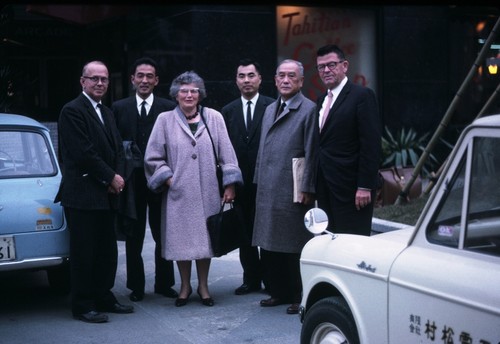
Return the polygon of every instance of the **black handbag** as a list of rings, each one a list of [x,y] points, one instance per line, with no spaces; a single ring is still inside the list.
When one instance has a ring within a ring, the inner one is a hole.
[[[244,224],[242,214],[240,208],[233,205],[233,203],[226,203],[224,202],[221,207],[219,212],[207,218],[207,226],[213,252],[215,257],[220,257],[232,251],[240,246],[242,242],[242,234]],[[226,204],[230,205],[227,210],[224,209]]]

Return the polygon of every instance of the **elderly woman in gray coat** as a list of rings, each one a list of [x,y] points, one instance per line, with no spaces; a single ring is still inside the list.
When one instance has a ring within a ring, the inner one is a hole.
[[[200,106],[200,102],[207,96],[203,79],[192,70],[181,74],[173,80],[169,93],[179,103],[174,110],[162,113],[158,117],[151,134],[145,154],[145,171],[149,188],[156,192],[162,192],[162,215],[161,222],[163,257],[168,260],[176,261],[180,272],[181,284],[179,295],[175,302],[176,307],[185,306],[192,291],[190,283],[192,260],[196,261],[198,284],[197,292],[203,304],[211,307],[214,303],[208,291],[208,276],[210,264],[213,253],[206,224],[207,217],[220,211],[221,202],[216,171],[214,152],[210,135],[222,166],[224,191],[223,201],[232,202],[235,197],[235,183],[242,183],[242,177],[234,150],[228,135],[223,117],[218,111]]]

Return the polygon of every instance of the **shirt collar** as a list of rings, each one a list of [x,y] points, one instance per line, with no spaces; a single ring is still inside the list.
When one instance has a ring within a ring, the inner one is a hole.
[[[343,88],[346,84],[348,80],[348,79],[347,75],[341,82],[338,86],[333,89],[329,90],[333,93],[334,98],[332,99],[337,99],[338,95],[339,95]]]
[[[140,106],[141,105],[143,101],[147,101],[145,102],[150,106],[152,105],[154,98],[154,96],[152,92],[146,99],[143,99],[136,94],[136,101],[138,106]]]
[[[88,94],[83,91],[84,92],[82,92],[85,97],[90,101],[94,109],[96,109],[97,105],[100,104],[101,104],[101,102],[97,102],[91,98]]]
[[[241,95],[241,100],[243,104],[244,105],[246,106],[248,101],[251,101],[253,106],[254,105],[255,105],[259,97],[259,93],[257,93],[253,98],[249,99],[247,99],[242,96]]]

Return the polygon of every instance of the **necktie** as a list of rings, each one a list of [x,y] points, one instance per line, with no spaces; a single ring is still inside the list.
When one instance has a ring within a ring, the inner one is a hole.
[[[141,116],[142,119],[145,119],[147,115],[146,109],[145,104],[146,106],[146,101],[143,101],[142,103],[140,116]]]
[[[321,131],[327,118],[330,111],[331,106],[333,101],[333,94],[329,89],[327,97],[327,102],[324,109],[323,110],[322,123],[321,121],[320,131]]]
[[[96,107],[96,112],[99,118],[103,125],[104,125],[104,120],[102,112],[102,104],[100,103],[98,103]]]
[[[251,127],[252,121],[251,110],[251,106],[252,102],[248,100],[247,105],[246,118],[246,122],[247,132],[249,132]]]
[[[282,102],[276,115],[276,118],[278,118],[284,110],[286,106],[286,103],[284,102]]]

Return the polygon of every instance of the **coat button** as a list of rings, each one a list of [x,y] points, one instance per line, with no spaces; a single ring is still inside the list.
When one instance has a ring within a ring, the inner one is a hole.
[[[196,154],[192,154],[192,159],[196,159],[197,157],[197,155]]]
[[[193,147],[196,146],[196,141],[192,141],[192,145]]]

